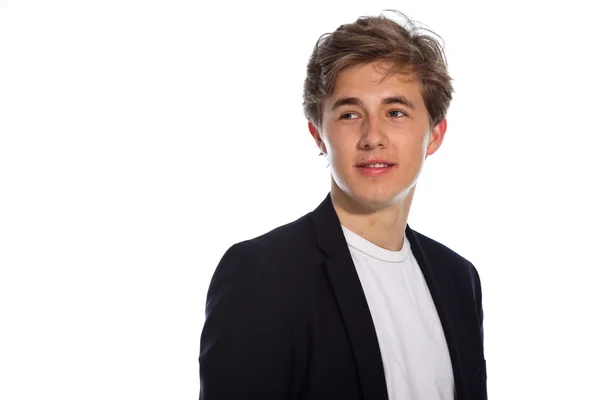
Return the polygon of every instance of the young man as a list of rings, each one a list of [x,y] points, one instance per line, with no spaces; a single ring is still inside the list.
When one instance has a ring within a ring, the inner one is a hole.
[[[323,399],[366,400],[428,399],[486,399],[486,369],[483,348],[483,320],[480,279],[473,264],[441,244],[409,228],[407,220],[416,185],[426,157],[435,153],[442,143],[446,130],[445,114],[451,99],[452,89],[443,52],[438,42],[407,20],[402,25],[385,17],[361,18],[318,40],[308,65],[304,91],[304,107],[310,133],[331,167],[331,191],[316,209],[301,218],[261,236],[234,245],[223,255],[209,287],[200,353],[200,399]]]

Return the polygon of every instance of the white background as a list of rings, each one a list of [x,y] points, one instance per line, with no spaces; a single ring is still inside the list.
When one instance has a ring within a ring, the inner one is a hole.
[[[55,1],[1,0],[0,13],[0,399],[195,399],[199,388],[197,360],[207,284],[221,256],[232,243],[256,236],[314,209],[329,191],[329,171],[309,135],[302,112],[301,97],[306,63],[317,37],[359,17],[395,7],[427,25],[444,38],[456,93],[448,115],[449,127],[442,149],[426,161],[409,220],[413,228],[444,243],[476,264],[482,279],[490,399],[600,399],[598,254],[599,194],[599,31],[594,11],[582,1],[554,2],[361,1],[229,2],[112,0],[98,1]]]

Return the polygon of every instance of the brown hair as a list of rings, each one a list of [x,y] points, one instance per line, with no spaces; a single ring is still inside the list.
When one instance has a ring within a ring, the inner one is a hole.
[[[451,100],[453,90],[447,69],[446,60],[442,45],[431,34],[441,39],[438,35],[428,29],[417,26],[415,22],[399,12],[394,12],[403,18],[405,23],[401,24],[383,15],[376,17],[360,17],[354,23],[342,25],[332,33],[323,34],[317,42],[308,63],[307,74],[304,85],[303,104],[305,117],[318,127],[321,127],[322,112],[321,107],[323,100],[332,94],[335,86],[336,80],[341,71],[347,68],[376,61],[391,61],[395,68],[387,73],[416,73],[421,82],[422,94],[428,113],[431,126],[437,125],[445,116]]]

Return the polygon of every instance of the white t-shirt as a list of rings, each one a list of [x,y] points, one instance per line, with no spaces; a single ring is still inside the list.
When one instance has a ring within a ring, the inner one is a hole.
[[[391,251],[380,247],[368,241],[359,235],[342,226],[345,237],[371,312],[381,352],[387,386],[389,400],[450,400],[454,398],[454,382],[451,362],[447,345],[439,317],[426,283],[405,234],[402,250]]]

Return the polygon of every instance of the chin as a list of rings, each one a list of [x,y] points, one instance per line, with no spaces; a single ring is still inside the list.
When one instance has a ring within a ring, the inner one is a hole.
[[[360,205],[369,209],[379,209],[391,206],[400,203],[398,196],[386,193],[372,193],[357,191],[346,193],[346,195],[354,202],[360,204]]]
[[[362,182],[347,182],[342,181],[340,186],[336,179],[332,179],[334,184],[332,188],[335,191],[349,202],[370,209],[379,209],[396,205],[402,204],[403,200],[411,193],[411,187],[392,187],[388,184],[366,185]]]

